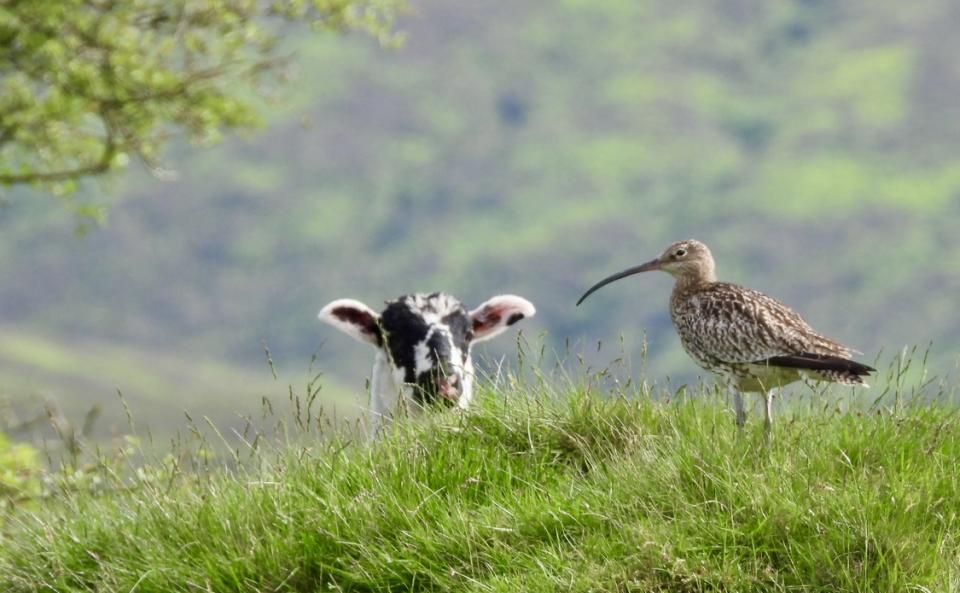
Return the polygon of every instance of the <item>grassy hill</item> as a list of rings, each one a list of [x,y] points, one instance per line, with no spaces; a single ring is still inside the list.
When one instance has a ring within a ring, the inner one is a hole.
[[[788,301],[824,332],[865,352],[868,358],[932,341],[936,370],[952,368],[960,323],[955,296],[960,288],[960,106],[960,76],[949,57],[958,54],[955,3],[945,0],[915,2],[807,0],[712,2],[567,1],[547,3],[519,0],[453,6],[439,0],[422,0],[402,23],[409,43],[399,51],[381,50],[364,38],[308,37],[288,39],[300,72],[279,100],[266,133],[203,152],[182,148],[166,159],[179,180],[165,183],[136,171],[107,185],[92,184],[78,199],[111,203],[110,224],[79,241],[72,236],[72,220],[46,197],[11,192],[0,216],[0,325],[19,336],[56,341],[62,348],[90,341],[107,345],[106,352],[215,362],[229,376],[246,377],[261,364],[264,342],[286,366],[303,365],[322,342],[319,367],[356,392],[369,370],[369,353],[316,323],[315,312],[328,300],[351,295],[374,305],[405,292],[448,290],[472,305],[502,291],[521,294],[536,303],[540,314],[524,327],[529,336],[546,331],[549,347],[561,351],[569,338],[593,361],[592,343],[623,341],[626,352],[653,376],[695,380],[697,370],[681,352],[666,314],[667,277],[640,277],[604,291],[578,310],[572,303],[596,279],[652,257],[672,240],[694,236],[712,245],[722,278],[750,285]],[[100,365],[84,364],[69,396],[84,400],[102,397]],[[177,408],[205,399],[202,389],[162,391]],[[9,385],[24,385],[15,351],[3,364]],[[510,350],[508,340],[483,351],[493,359]],[[134,372],[150,365],[129,366],[121,356],[109,366]]]
[[[359,443],[346,428],[291,430],[286,441],[240,450],[228,457],[230,471],[189,470],[190,461],[175,454],[130,474],[108,460],[90,472],[100,479],[89,489],[67,489],[47,502],[24,504],[7,517],[0,548],[0,589],[14,593],[42,591],[478,591],[688,592],[699,591],[828,591],[832,592],[955,591],[960,583],[960,480],[954,466],[960,449],[956,408],[920,402],[941,399],[932,391],[908,404],[894,391],[877,402],[841,390],[781,414],[773,444],[766,444],[757,416],[738,434],[727,402],[712,391],[680,394],[664,402],[659,389],[647,386],[606,389],[601,374],[579,380],[582,385],[558,388],[547,382],[513,381],[482,392],[481,405],[463,417],[439,413],[416,422],[401,422],[389,437],[375,444]]]

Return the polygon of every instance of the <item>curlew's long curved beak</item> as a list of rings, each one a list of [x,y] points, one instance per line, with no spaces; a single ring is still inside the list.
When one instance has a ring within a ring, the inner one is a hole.
[[[602,280],[594,285],[588,290],[583,295],[576,303],[577,307],[590,295],[602,287],[625,277],[639,273],[660,269],[661,263],[659,259],[655,259],[638,266],[632,267],[621,272],[612,275]]]

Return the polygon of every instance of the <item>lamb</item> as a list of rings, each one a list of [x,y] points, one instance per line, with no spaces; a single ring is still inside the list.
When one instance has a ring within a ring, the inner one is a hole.
[[[474,370],[471,354],[472,345],[500,335],[512,325],[535,314],[535,306],[524,298],[513,295],[494,296],[473,310],[468,312],[461,302],[449,294],[439,292],[430,294],[409,294],[387,302],[384,310],[379,314],[363,303],[352,299],[338,299],[324,306],[319,313],[318,318],[358,340],[375,346],[377,350],[372,371],[370,417],[370,430],[376,437],[389,422],[400,407],[417,410],[440,403],[466,410],[473,398]]]

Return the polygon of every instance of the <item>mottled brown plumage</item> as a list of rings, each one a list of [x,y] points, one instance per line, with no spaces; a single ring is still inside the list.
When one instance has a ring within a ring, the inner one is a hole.
[[[767,397],[767,426],[772,426],[772,390],[801,379],[864,385],[863,377],[874,371],[871,367],[851,360],[853,350],[817,332],[793,310],[771,297],[750,289],[716,280],[714,259],[706,245],[695,239],[672,244],[659,258],[604,279],[586,292],[577,304],[604,285],[629,275],[652,270],[662,270],[674,276],[676,283],[670,299],[671,317],[685,350],[699,366],[726,379],[736,390],[737,423],[742,426],[745,416],[740,392],[764,392]]]

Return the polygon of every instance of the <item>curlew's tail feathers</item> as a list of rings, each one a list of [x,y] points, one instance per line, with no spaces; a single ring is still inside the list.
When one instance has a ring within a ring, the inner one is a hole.
[[[823,380],[840,383],[865,385],[864,377],[875,371],[873,367],[848,359],[837,356],[808,353],[804,353],[796,355],[776,356],[757,362],[759,364],[806,371]]]

